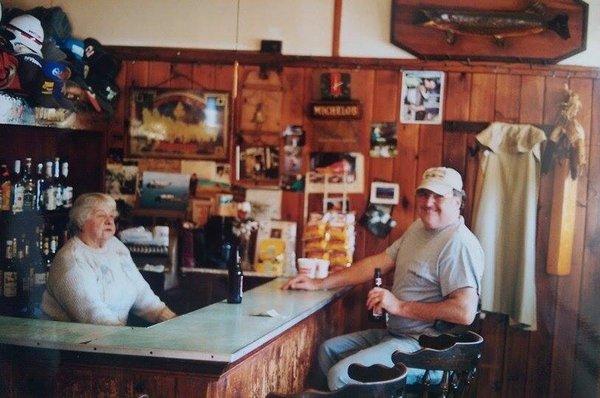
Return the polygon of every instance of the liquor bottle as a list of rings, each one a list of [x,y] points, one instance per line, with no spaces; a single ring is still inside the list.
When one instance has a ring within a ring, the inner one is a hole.
[[[385,310],[381,309],[373,308],[369,314],[369,318],[374,322],[381,322],[385,320]],[[381,272],[381,268],[375,268],[374,273],[374,287],[380,287],[383,285]]]
[[[15,160],[14,167],[14,172],[11,183],[12,187],[11,192],[11,199],[10,201],[11,205],[11,209],[13,213],[18,213],[23,211],[23,203],[24,199],[23,196],[24,192],[24,188],[21,182],[21,160]]]
[[[228,292],[227,303],[241,303],[243,294],[243,274],[241,266],[241,259],[239,246],[237,245],[233,247],[233,253],[230,248],[230,254],[228,260]],[[226,245],[230,245],[228,242]]]
[[[42,251],[42,256],[44,264],[46,270],[46,274],[49,272],[53,258],[53,254],[50,248],[50,240],[47,236],[43,238]]]
[[[47,161],[45,167],[45,180],[43,189],[44,201],[44,210],[49,211],[56,210],[57,206],[56,198],[57,198],[55,182],[53,176],[52,165],[52,161]]]
[[[6,164],[2,164],[0,167],[0,210],[7,211],[11,210],[11,183],[10,172]]]
[[[43,201],[44,203],[43,189],[45,184],[44,171],[44,164],[41,162],[37,164],[36,183],[36,210],[43,210],[44,206]]]
[[[53,176],[54,180],[56,203],[56,208],[60,208],[63,206],[62,199],[63,195],[61,182],[60,179],[60,158],[56,157],[54,161],[54,171]]]
[[[21,181],[23,188],[23,210],[30,211],[35,210],[37,201],[36,196],[36,184],[33,178],[32,173],[32,158],[25,158],[25,166],[22,174]]]
[[[17,260],[16,264],[18,275],[17,282],[18,308],[17,312],[21,315],[24,316],[28,315],[29,309],[30,290],[32,273],[30,269],[28,254],[28,247],[24,237],[22,237],[17,248]]]
[[[32,315],[37,318],[41,315],[40,305],[42,300],[42,297],[46,287],[47,277],[47,269],[46,258],[50,253],[48,241],[42,252],[34,250],[31,256],[33,267],[33,273],[31,289],[31,302],[30,306]]]
[[[73,187],[69,183],[68,175],[69,173],[69,163],[65,161],[62,165],[61,181],[62,191],[62,206],[65,208],[71,208],[73,204]]]
[[[3,274],[3,300],[6,311],[6,315],[14,315],[17,310],[17,302],[18,298],[17,294],[18,290],[18,272],[16,262],[14,257],[13,242],[12,240],[6,240],[5,259]]]

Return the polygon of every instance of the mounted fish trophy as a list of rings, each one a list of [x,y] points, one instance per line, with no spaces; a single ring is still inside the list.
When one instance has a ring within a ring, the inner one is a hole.
[[[511,62],[554,63],[584,50],[587,24],[587,4],[579,0],[566,1],[556,0],[536,1],[528,2],[523,0],[521,7],[515,8],[516,1],[460,1],[460,7],[452,7],[451,2],[440,0],[431,0],[426,3],[414,0],[393,0],[392,6],[391,39],[394,44],[421,58],[434,59],[485,60]]]

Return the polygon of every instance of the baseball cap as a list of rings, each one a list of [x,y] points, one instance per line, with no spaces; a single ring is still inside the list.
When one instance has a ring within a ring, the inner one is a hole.
[[[424,173],[420,184],[417,188],[417,190],[426,189],[440,195],[446,195],[453,190],[462,191],[463,184],[461,175],[454,169],[445,167],[436,167],[427,169]]]

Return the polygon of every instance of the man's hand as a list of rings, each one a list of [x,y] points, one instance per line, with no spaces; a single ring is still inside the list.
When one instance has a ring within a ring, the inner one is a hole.
[[[366,304],[368,309],[372,310],[375,308],[379,309],[383,308],[385,310],[389,313],[395,315],[400,315],[401,309],[403,302],[395,297],[389,290],[378,287],[376,287],[369,291]]]
[[[312,279],[305,275],[299,275],[289,280],[286,284],[282,286],[282,289],[286,290],[290,289],[295,290],[320,290],[322,287],[322,280],[316,279]]]

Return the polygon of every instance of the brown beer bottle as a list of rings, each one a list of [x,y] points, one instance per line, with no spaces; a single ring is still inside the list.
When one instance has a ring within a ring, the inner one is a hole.
[[[385,310],[381,309],[373,308],[369,314],[370,320],[374,322],[385,322]],[[383,285],[381,272],[381,268],[375,268],[374,273],[374,287],[380,287]]]

